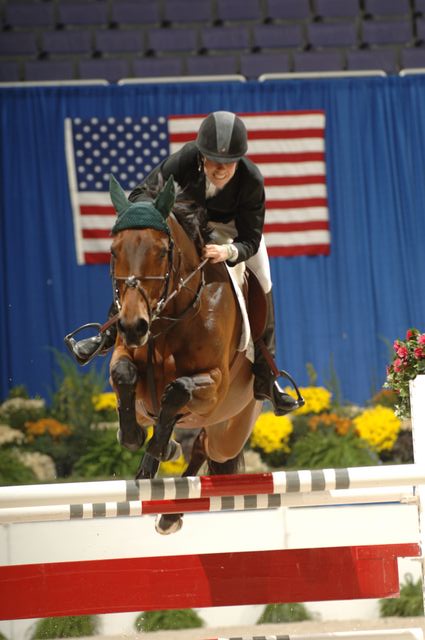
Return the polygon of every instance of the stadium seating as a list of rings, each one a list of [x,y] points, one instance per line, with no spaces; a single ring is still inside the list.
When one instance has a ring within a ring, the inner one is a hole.
[[[337,20],[342,20],[346,19],[351,20],[358,18],[360,10],[359,0],[344,0],[342,3],[341,0],[315,0],[314,5],[313,17],[317,21]]]
[[[283,3],[282,0],[267,0],[266,21],[278,22],[281,21],[307,21],[311,18],[309,0],[286,0]]]
[[[395,50],[390,48],[388,49],[383,48],[381,49],[364,49],[348,51],[347,54],[347,69],[353,71],[382,70],[389,74],[397,73],[397,56]]]
[[[0,18],[2,31],[0,41],[0,82],[48,80],[63,72],[63,79],[82,79],[101,78],[114,83],[121,77],[168,77],[241,74],[250,80],[272,73],[382,70],[388,74],[395,74],[405,68],[422,68],[425,48],[425,0],[0,0]]]

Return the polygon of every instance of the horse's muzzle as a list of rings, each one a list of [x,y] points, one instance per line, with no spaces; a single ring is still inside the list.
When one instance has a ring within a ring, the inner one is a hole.
[[[148,342],[150,326],[149,322],[141,318],[134,323],[129,323],[120,318],[117,324],[119,332],[126,346],[130,348],[134,348],[143,346]]]

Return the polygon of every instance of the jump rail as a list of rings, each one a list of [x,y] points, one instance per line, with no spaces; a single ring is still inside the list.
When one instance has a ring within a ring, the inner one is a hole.
[[[263,494],[236,496],[220,496],[208,498],[198,498],[150,501],[138,501],[70,504],[21,507],[0,508],[0,524],[26,522],[59,521],[102,518],[135,517],[150,514],[159,514],[258,510],[285,507],[307,507],[328,505],[343,505],[384,503],[418,504],[418,498],[407,486],[406,489],[376,488],[372,493],[369,489],[357,490],[320,491],[309,493],[283,494]]]
[[[359,467],[317,470],[284,471],[254,474],[191,477],[185,478],[171,478],[148,480],[122,480],[98,482],[13,486],[0,488],[0,508],[8,508],[71,504],[120,502],[203,499],[230,496],[243,496],[287,494],[297,494],[354,489],[370,489],[378,487],[410,487],[425,484],[425,469],[415,464],[408,465],[392,465],[377,467]]]
[[[423,631],[417,627],[412,629],[378,630],[351,632],[338,632],[318,634],[298,635],[273,635],[249,637],[236,637],[226,638],[222,637],[207,639],[210,640],[334,640],[399,640],[423,640],[424,636]]]

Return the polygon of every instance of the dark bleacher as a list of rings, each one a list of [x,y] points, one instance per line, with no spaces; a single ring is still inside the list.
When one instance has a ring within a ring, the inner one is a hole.
[[[124,78],[239,75],[250,81],[268,74],[383,71],[388,74],[396,74],[405,69],[425,68],[425,0],[0,0],[0,82],[104,79],[112,83]]]

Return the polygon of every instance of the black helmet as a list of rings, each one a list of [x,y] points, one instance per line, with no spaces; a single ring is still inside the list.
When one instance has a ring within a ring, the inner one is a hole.
[[[200,126],[196,142],[199,151],[207,158],[215,162],[225,163],[229,163],[237,161],[247,152],[247,133],[245,125],[239,117],[233,113],[225,111],[216,111],[207,116],[203,121]]]

